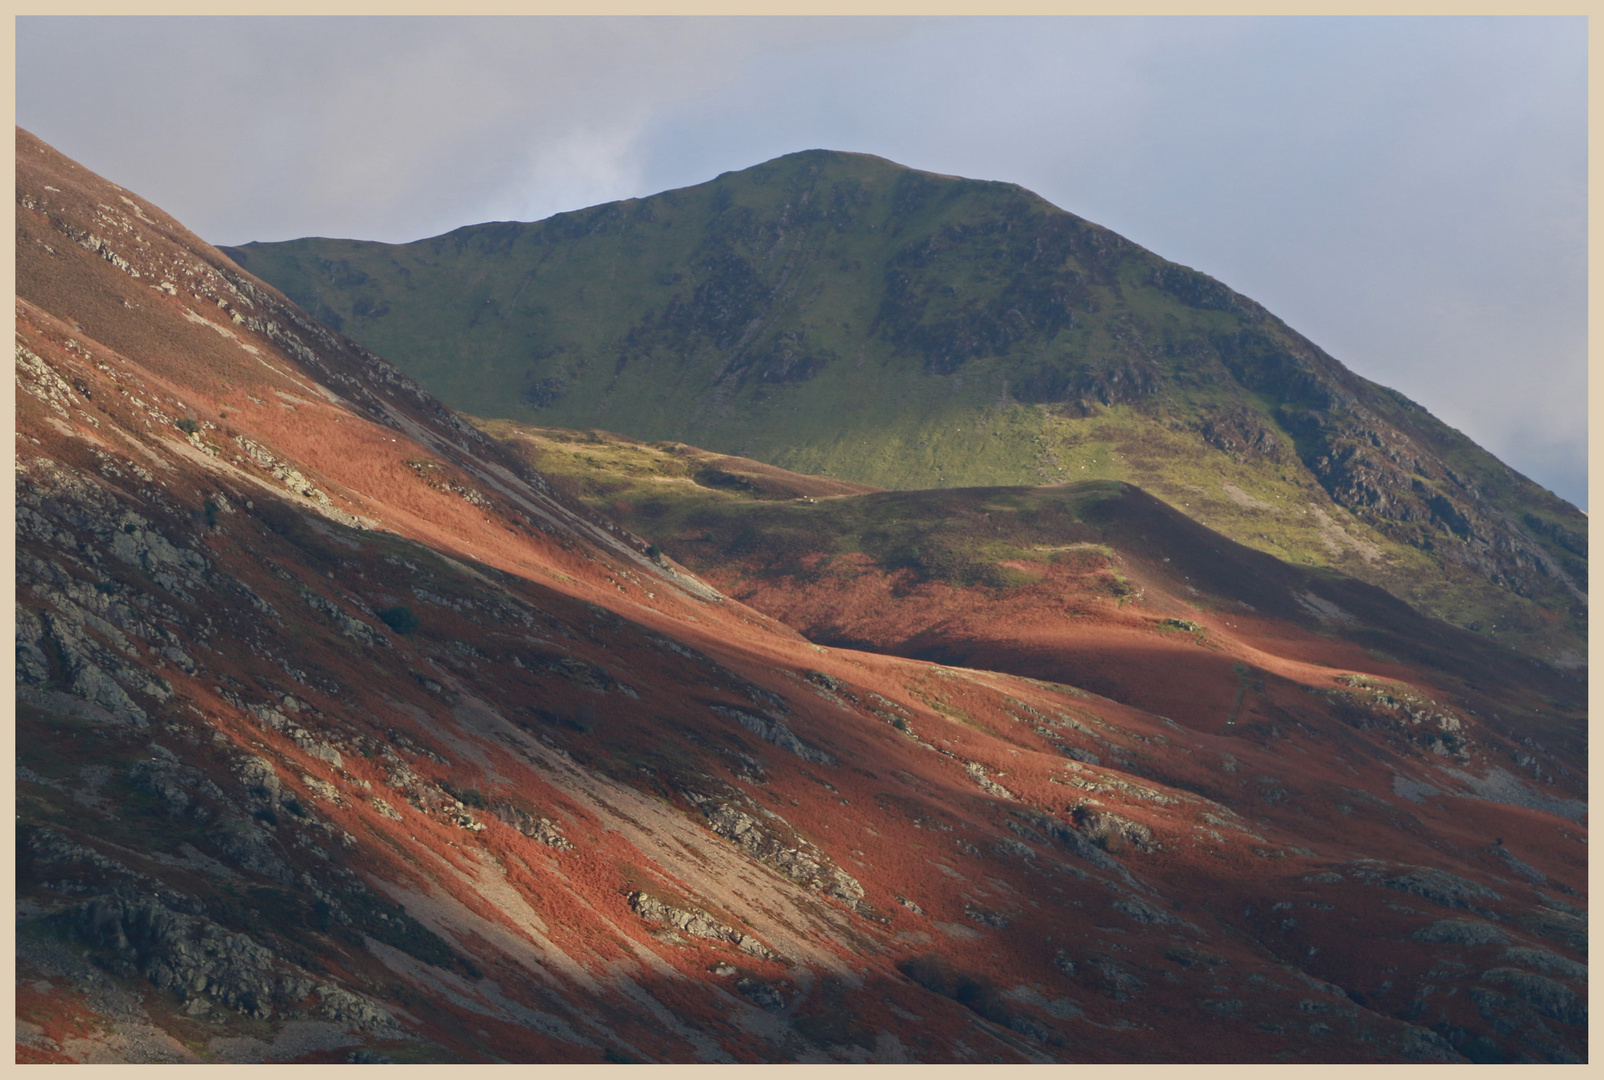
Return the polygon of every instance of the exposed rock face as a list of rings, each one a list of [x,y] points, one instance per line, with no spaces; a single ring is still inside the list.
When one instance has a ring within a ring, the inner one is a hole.
[[[1354,864],[1350,869],[1355,878],[1426,898],[1445,907],[1484,911],[1480,902],[1500,899],[1500,894],[1488,887],[1436,868],[1418,867],[1407,868],[1404,873],[1389,877],[1385,864],[1367,863]]]
[[[647,921],[665,923],[693,936],[729,942],[741,950],[764,959],[773,959],[777,956],[755,937],[733,929],[717,921],[700,909],[684,909],[671,906],[643,891],[629,894],[628,901],[631,910]]]
[[[98,897],[64,911],[56,917],[70,935],[97,950],[110,970],[125,975],[137,972],[161,989],[171,991],[183,1001],[212,1000],[257,1019],[269,1019],[277,1012],[317,1015],[356,1027],[390,1031],[394,1021],[387,1011],[337,986],[317,983],[244,934],[229,932],[208,919],[171,910],[155,899],[126,900],[113,897]]]
[[[1512,968],[1493,968],[1481,974],[1483,981],[1499,988],[1518,1001],[1531,1007],[1546,1018],[1568,1024],[1583,1025],[1587,1024],[1587,1007],[1584,999],[1569,987],[1553,979]],[[1495,1015],[1510,1010],[1506,1004],[1498,1000],[1498,995],[1483,993],[1477,997],[1477,1005],[1486,1012]]]
[[[827,752],[804,743],[781,721],[773,717],[755,715],[747,711],[724,706],[712,706],[713,711],[736,721],[744,728],[756,735],[806,761],[832,765],[836,764],[834,757]]]
[[[840,900],[854,908],[861,906],[866,892],[858,881],[835,865],[815,846],[795,833],[780,815],[755,807],[755,815],[742,810],[733,801],[723,802],[686,788],[684,796],[703,812],[712,831],[735,844],[754,858],[774,867],[792,880]]]
[[[558,826],[548,818],[542,817],[537,818],[518,807],[507,803],[497,803],[494,808],[495,815],[524,835],[560,851],[570,851],[574,849],[573,843],[563,836]]]
[[[1345,717],[1360,713],[1350,721],[1362,725],[1379,722],[1391,725],[1408,740],[1439,755],[1469,760],[1469,743],[1462,718],[1403,687],[1380,685],[1376,680],[1354,676],[1339,680],[1354,690],[1334,690],[1330,692],[1333,701],[1357,707],[1352,711],[1343,709]]]
[[[309,996],[315,984],[309,979],[275,971],[274,955],[245,935],[228,933],[210,921],[174,912],[151,900],[126,902],[110,898],[92,900],[63,914],[73,922],[72,932],[83,941],[106,949],[112,969],[128,975],[137,970],[159,987],[180,993],[185,998],[202,993],[261,1020],[273,1015],[275,1005],[299,1003]]]
[[[1436,943],[1444,943],[1470,946],[1507,943],[1509,937],[1497,928],[1484,922],[1458,919],[1448,919],[1435,922],[1419,929],[1413,936],[1418,940]]]
[[[1093,810],[1083,804],[1075,807],[1071,813],[1077,827],[1095,843],[1109,851],[1116,852],[1128,845],[1144,853],[1152,853],[1161,850],[1150,827],[1109,812]]]
[[[781,994],[771,985],[760,980],[749,978],[743,978],[737,982],[736,987],[741,994],[765,1010],[776,1011],[783,1009],[785,1003]]]

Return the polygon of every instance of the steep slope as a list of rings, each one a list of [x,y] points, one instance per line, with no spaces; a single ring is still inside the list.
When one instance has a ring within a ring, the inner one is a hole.
[[[1577,510],[1513,472],[1403,396],[1356,376],[1252,301],[1013,186],[925,174],[869,156],[810,150],[689,188],[527,223],[491,222],[403,246],[319,238],[230,248],[227,253],[305,306],[381,352],[452,405],[483,416],[579,428],[602,426],[640,438],[681,440],[809,473],[889,488],[1033,484],[1085,478],[1129,480],[1238,541],[1293,561],[1337,567],[1431,612],[1569,668],[1585,657],[1586,520]]]
[[[1356,669],[1310,669],[1310,722],[1273,741],[1203,732],[1074,686],[811,644],[787,627],[720,593],[579,503],[363,349],[327,330],[146,203],[18,133],[17,269],[18,1054],[20,1060],[582,1061],[849,1060],[1575,1060],[1586,1055],[1583,806],[1566,776],[1551,784],[1504,769],[1511,739],[1542,735],[1542,718],[1514,717],[1506,734],[1435,694],[1429,675],[1377,689]],[[1392,722],[1405,703],[1455,740],[1444,759]],[[1375,722],[1331,723],[1318,702],[1345,691]],[[1573,754],[1539,747],[1546,770]]]

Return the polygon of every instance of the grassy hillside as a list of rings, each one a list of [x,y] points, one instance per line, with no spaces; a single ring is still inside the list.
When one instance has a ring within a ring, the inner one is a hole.
[[[526,223],[489,223],[406,245],[315,239],[228,249],[230,255],[322,318],[381,353],[456,407],[488,417],[686,442],[812,474],[897,489],[1112,479],[1132,481],[1235,540],[1294,561],[1339,567],[1445,617],[1571,666],[1585,654],[1586,517],[1513,471],[1400,395],[1355,376],[1252,301],[1011,185],[924,174],[869,156],[810,150],[690,188]]]

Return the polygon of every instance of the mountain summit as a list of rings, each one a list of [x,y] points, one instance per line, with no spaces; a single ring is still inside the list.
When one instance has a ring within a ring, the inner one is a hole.
[[[560,215],[532,224],[493,222],[404,245],[315,238],[224,249],[320,318],[377,350],[451,405],[487,417],[682,441],[808,473],[896,489],[1117,479],[1133,482],[1229,537],[1292,562],[1334,567],[1388,589],[1422,609],[1568,668],[1585,662],[1586,522],[1581,512],[1514,472],[1402,395],[1359,377],[1251,300],[1206,275],[1168,261],[1015,185],[934,175],[868,156],[813,149],[687,188]]]

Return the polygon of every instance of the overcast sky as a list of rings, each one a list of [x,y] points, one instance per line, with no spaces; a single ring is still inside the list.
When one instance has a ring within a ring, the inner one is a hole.
[[[1359,373],[1402,391],[1530,477],[1586,508],[1586,22],[1582,19],[248,19],[27,17],[17,20],[17,122],[92,169],[149,198],[215,244],[323,235],[405,242],[487,219],[535,220],[561,211],[699,182],[788,152],[817,147],[868,152],[931,171],[1014,182],[1256,299]]]

